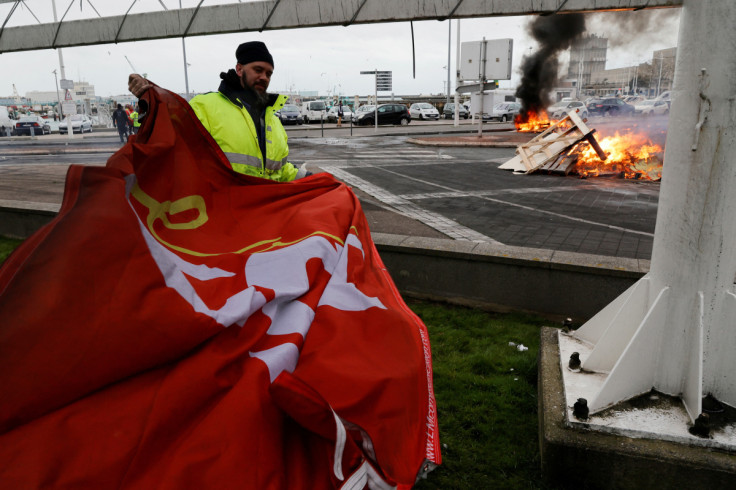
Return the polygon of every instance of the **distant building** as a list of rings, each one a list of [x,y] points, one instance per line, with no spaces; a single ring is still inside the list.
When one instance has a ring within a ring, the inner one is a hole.
[[[590,82],[584,86],[584,92],[588,95],[624,95],[635,94],[653,97],[672,89],[677,47],[654,51],[651,62],[642,63],[638,65],[599,71],[591,74]]]
[[[652,59],[652,81],[650,90],[656,90],[657,95],[672,89],[674,77],[674,71],[677,52],[677,47],[654,51]]]
[[[571,80],[574,87],[586,87],[590,82],[593,74],[605,70],[608,39],[592,34],[582,38],[573,44],[570,49],[570,56],[566,79]]]
[[[65,101],[66,90],[60,89],[58,95],[56,91],[30,91],[26,93],[26,98],[34,103],[49,104],[56,104],[58,100]],[[79,104],[83,104],[87,101],[96,99],[94,86],[87,82],[74,82],[74,89],[70,90],[72,99]]]

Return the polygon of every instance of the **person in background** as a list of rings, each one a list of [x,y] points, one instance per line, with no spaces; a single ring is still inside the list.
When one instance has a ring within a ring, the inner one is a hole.
[[[133,109],[132,105],[126,103],[125,107],[125,111],[128,118],[127,131],[128,136],[132,135],[133,133],[133,122],[132,117]]]
[[[137,135],[138,129],[140,127],[139,116],[138,107],[137,105],[133,108],[133,112],[129,115],[132,121],[132,133]]]
[[[128,125],[128,116],[126,112],[121,104],[117,104],[117,109],[113,112],[112,116],[113,126],[117,128],[121,143],[127,143]]]
[[[274,60],[264,43],[258,40],[239,44],[235,53],[237,62],[234,68],[220,74],[221,81],[218,91],[195,96],[189,103],[202,124],[218,144],[228,159],[233,170],[240,173],[282,182],[286,182],[309,175],[303,167],[299,169],[287,161],[289,151],[286,132],[275,113],[286,103],[287,96],[267,92],[274,69]],[[149,81],[137,74],[130,74],[129,79],[129,90],[139,99],[151,85]]]

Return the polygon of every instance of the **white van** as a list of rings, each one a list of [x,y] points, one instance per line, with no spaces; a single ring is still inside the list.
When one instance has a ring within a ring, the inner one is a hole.
[[[320,101],[311,101],[302,103],[301,112],[304,123],[308,124],[312,122],[318,122],[322,120],[323,117],[326,121],[326,114],[327,108],[324,101],[318,100]]]
[[[13,120],[10,119],[9,113],[7,107],[3,106],[0,106],[0,136],[5,136],[14,134],[14,129],[15,125]]]

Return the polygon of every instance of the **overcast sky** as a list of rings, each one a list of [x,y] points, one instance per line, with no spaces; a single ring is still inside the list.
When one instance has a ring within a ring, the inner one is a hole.
[[[414,22],[414,40],[416,56],[416,76],[413,75],[411,26],[409,22],[285,30],[191,37],[185,40],[190,92],[205,92],[218,89],[220,71],[235,67],[235,49],[240,42],[262,40],[267,44],[275,60],[275,70],[269,91],[319,91],[320,95],[336,93],[349,96],[373,93],[373,78],[358,72],[375,69],[392,71],[394,94],[438,94],[446,91],[448,51],[448,21]],[[161,86],[176,92],[185,92],[182,40],[174,39],[68,48],[62,50],[67,79],[86,81],[94,85],[97,96],[111,96],[127,93],[127,77],[133,67]],[[650,59],[654,50],[676,46],[679,21],[679,8],[629,13],[601,13],[585,16],[589,32],[610,38],[607,68],[627,66]],[[53,91],[55,87],[53,69],[59,70],[59,57],[56,49],[0,54],[0,97],[11,96],[14,84],[21,96],[30,91]],[[513,78],[500,83],[501,87],[514,88],[520,79],[518,70],[523,56],[537,47],[525,29],[532,16],[460,20],[460,42],[507,38],[513,39]],[[73,3],[65,20],[97,17],[91,5],[104,16],[123,15],[134,0],[114,2],[98,0],[56,0],[58,18]],[[53,22],[51,0],[26,0],[13,14],[5,27],[35,24]],[[163,10],[159,0],[137,0],[130,14]],[[453,88],[457,34],[457,21],[453,19],[450,50]],[[0,23],[5,22],[13,3],[2,3],[0,7]],[[197,6],[198,0],[181,0],[184,8]],[[180,1],[162,0],[169,9],[177,8]],[[208,0],[204,5],[235,2]]]

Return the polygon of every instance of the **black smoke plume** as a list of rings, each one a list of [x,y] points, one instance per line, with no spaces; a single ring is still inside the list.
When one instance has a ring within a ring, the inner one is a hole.
[[[539,44],[538,50],[534,53],[523,57],[521,66],[522,76],[520,85],[516,92],[516,97],[520,98],[522,102],[520,117],[521,122],[527,121],[529,112],[544,109],[550,105],[549,92],[557,83],[559,66],[558,55],[571,46],[573,42],[585,32],[585,19],[583,14],[573,13],[537,17],[528,27],[529,33]]]

